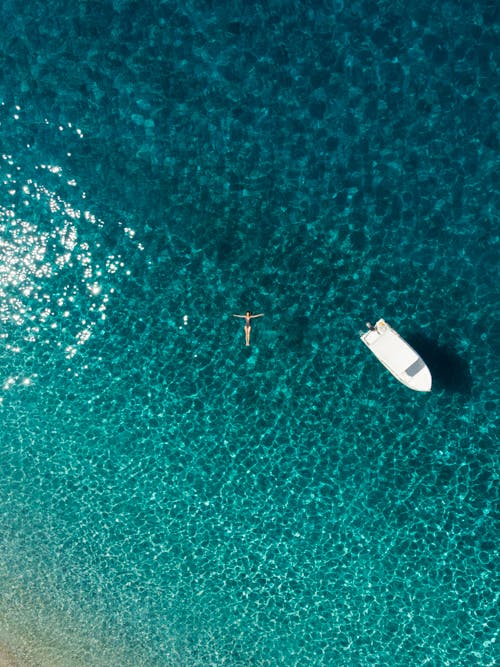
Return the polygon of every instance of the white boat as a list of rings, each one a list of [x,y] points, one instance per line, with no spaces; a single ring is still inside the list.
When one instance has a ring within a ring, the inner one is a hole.
[[[385,367],[403,384],[413,390],[426,392],[431,391],[432,381],[431,373],[423,360],[413,348],[387,323],[380,318],[374,326],[367,324],[368,330],[360,335],[361,339]]]

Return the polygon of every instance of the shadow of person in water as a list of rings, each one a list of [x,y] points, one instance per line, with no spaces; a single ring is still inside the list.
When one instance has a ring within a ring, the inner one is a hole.
[[[408,342],[423,358],[430,370],[433,380],[433,388],[439,389],[439,388],[469,396],[472,389],[472,379],[467,362],[458,355],[454,350],[447,346],[439,345],[433,340],[421,334],[417,333],[406,337]]]

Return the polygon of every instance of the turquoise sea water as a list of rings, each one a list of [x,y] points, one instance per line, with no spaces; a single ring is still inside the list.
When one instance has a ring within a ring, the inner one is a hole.
[[[78,3],[7,0],[2,6],[0,158],[0,637],[26,665],[168,667],[300,665],[493,665],[498,656],[499,364],[499,8],[495,2],[278,2],[238,3],[87,0]],[[396,382],[359,341],[358,330],[382,315],[425,357],[435,380],[431,395],[415,394]],[[266,314],[253,327],[251,348],[245,348],[242,322],[230,316],[248,309]]]

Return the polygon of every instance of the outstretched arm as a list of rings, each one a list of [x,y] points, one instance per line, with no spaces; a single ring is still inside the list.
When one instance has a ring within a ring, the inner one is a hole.
[[[244,320],[245,316],[246,315],[243,315],[233,314],[234,317],[243,318]]]
[[[255,318],[264,316],[264,313],[261,313],[259,314],[252,315],[249,317],[254,318]]]

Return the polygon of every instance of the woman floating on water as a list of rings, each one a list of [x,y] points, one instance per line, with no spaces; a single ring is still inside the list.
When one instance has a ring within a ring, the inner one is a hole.
[[[264,313],[252,315],[251,311],[246,311],[245,315],[234,315],[232,316],[245,319],[245,325],[244,327],[245,331],[245,335],[246,345],[249,347],[250,343],[251,321],[253,318],[262,317]]]

